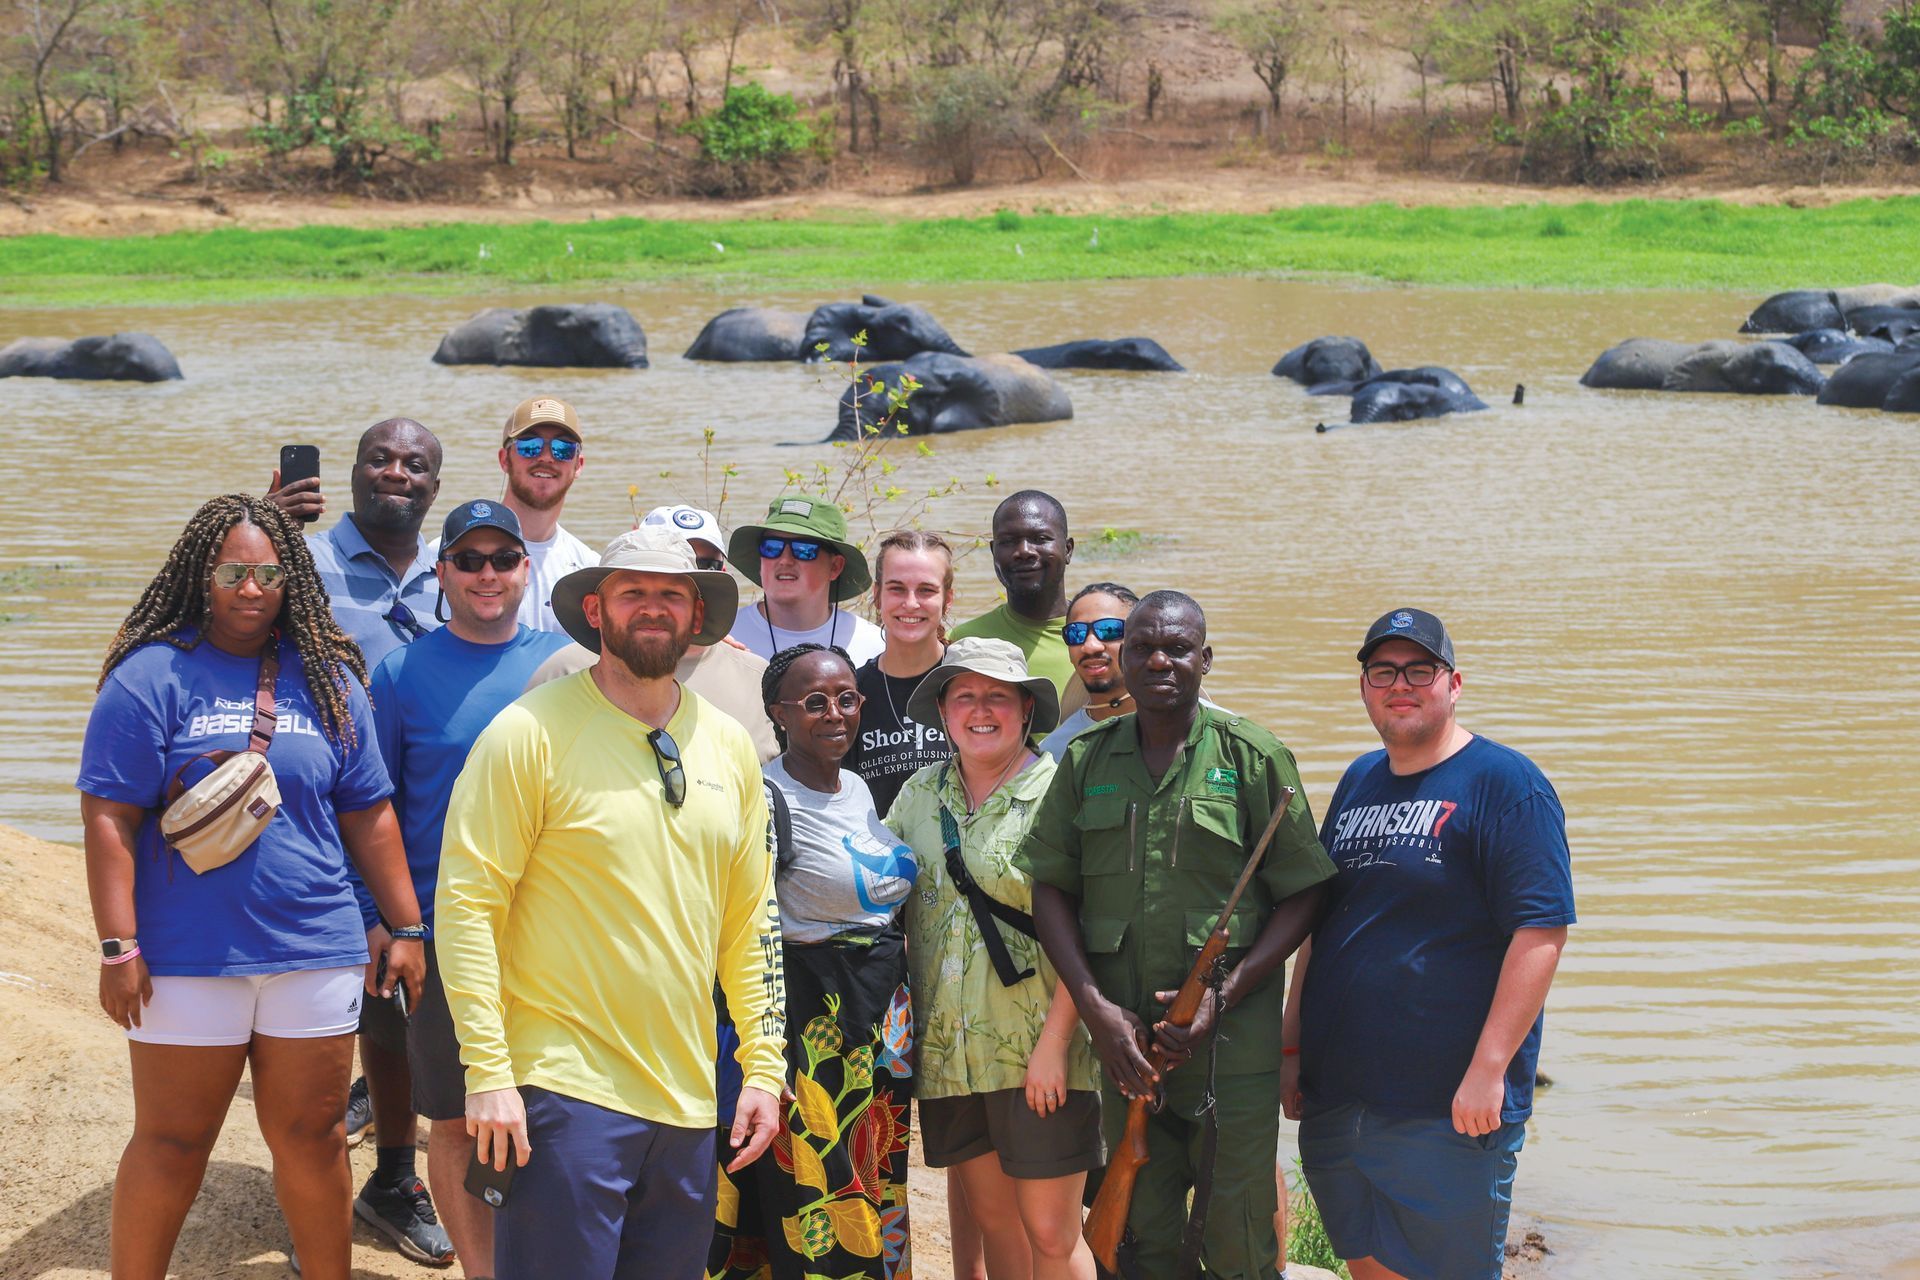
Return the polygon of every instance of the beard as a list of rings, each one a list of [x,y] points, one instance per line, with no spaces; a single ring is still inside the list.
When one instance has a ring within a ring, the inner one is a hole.
[[[1117,672],[1110,671],[1108,675],[1098,678],[1098,683],[1082,675],[1082,683],[1089,694],[1111,694],[1117,691],[1123,693],[1125,689],[1121,679]]]
[[[570,485],[561,485],[556,491],[549,493],[537,493],[530,486],[526,478],[515,472],[509,471],[507,479],[508,490],[517,501],[530,511],[545,511],[558,508],[563,504]]]
[[[400,495],[369,493],[365,502],[357,502],[355,512],[356,522],[362,526],[397,532],[417,532],[421,527],[432,501],[432,496],[410,499]]]
[[[610,631],[602,628],[602,647],[639,679],[659,679],[671,676],[688,650],[692,636],[692,629],[690,624],[685,630],[676,632],[670,639],[651,635],[642,638],[634,635],[632,631]],[[653,621],[648,618],[635,621]]]

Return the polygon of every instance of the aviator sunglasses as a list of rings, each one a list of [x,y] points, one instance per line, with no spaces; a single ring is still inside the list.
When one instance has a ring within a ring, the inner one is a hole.
[[[264,563],[222,562],[214,566],[212,580],[217,587],[227,590],[237,590],[250,575],[262,591],[278,590],[283,586],[286,574],[284,567],[277,563]]]
[[[582,446],[578,441],[563,437],[556,437],[550,440],[537,436],[517,437],[512,443],[514,450],[521,458],[530,460],[539,458],[544,451],[549,452],[555,461],[563,463],[575,460]]]
[[[450,555],[442,554],[441,560],[452,564],[461,572],[471,574],[479,573],[489,562],[498,573],[510,573],[527,558],[526,553],[517,549],[507,548],[489,554],[473,550],[463,550]]]
[[[1063,639],[1068,646],[1078,646],[1085,643],[1090,633],[1104,643],[1113,643],[1122,639],[1124,632],[1124,619],[1107,616],[1087,622],[1067,623],[1063,628]]]
[[[767,536],[761,539],[758,550],[761,558],[776,561],[786,549],[790,548],[796,560],[806,562],[817,560],[822,550],[822,544],[816,541]]]

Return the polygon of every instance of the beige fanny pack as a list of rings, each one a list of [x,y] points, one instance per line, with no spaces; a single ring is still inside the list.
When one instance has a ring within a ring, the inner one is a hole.
[[[202,874],[232,862],[258,838],[280,807],[281,795],[266,755],[276,727],[274,687],[278,669],[276,635],[261,662],[255,702],[255,719],[247,747],[239,751],[218,750],[201,754],[183,765],[171,782],[160,821],[161,835],[195,873]],[[216,762],[212,771],[189,789],[182,781],[187,770],[204,759]]]

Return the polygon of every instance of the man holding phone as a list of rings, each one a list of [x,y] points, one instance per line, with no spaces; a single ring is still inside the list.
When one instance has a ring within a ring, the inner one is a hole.
[[[446,519],[435,569],[449,621],[444,627],[389,654],[372,672],[371,691],[379,746],[395,788],[394,804],[423,920],[431,926],[444,822],[453,786],[475,738],[518,695],[535,667],[569,641],[561,634],[533,630],[517,621],[530,571],[517,517],[503,503],[481,500],[459,505]],[[426,980],[406,1031],[414,1110],[429,1122],[428,1171],[431,1183],[442,1191],[438,1207],[455,1252],[469,1277],[492,1275],[492,1214],[480,1201],[451,1190],[461,1184],[473,1145],[466,1134],[464,1073],[431,939]],[[364,916],[373,923],[371,899],[356,885]],[[388,1224],[360,1215],[392,1237]]]
[[[308,544],[337,621],[361,649],[370,673],[389,654],[437,629],[435,559],[420,531],[439,490],[443,451],[436,436],[416,420],[394,417],[375,424],[360,437],[351,474],[352,510]],[[355,1212],[390,1236],[409,1258],[445,1265],[454,1248],[438,1221],[432,1199],[415,1174],[416,1118],[412,1106],[405,1021],[388,1001],[370,1000],[362,1008],[359,1049],[364,1081],[356,1081],[349,1096],[349,1139],[373,1123],[378,1163],[355,1201]],[[291,516],[311,523],[325,508],[317,476],[287,482],[276,469],[267,497]],[[375,964],[391,940],[376,919],[368,933]]]

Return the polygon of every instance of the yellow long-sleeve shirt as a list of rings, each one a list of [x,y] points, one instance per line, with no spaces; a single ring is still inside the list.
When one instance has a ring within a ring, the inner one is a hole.
[[[687,781],[685,805],[667,803],[648,727],[607,701],[588,670],[538,687],[504,710],[478,738],[451,795],[436,896],[436,955],[456,1029],[469,1093],[530,1084],[653,1122],[685,1128],[716,1123],[714,982],[718,978],[739,1031],[745,1084],[779,1095],[784,1079],[784,995],[765,801],[757,755],[745,730],[686,688],[667,730],[681,751]]]

